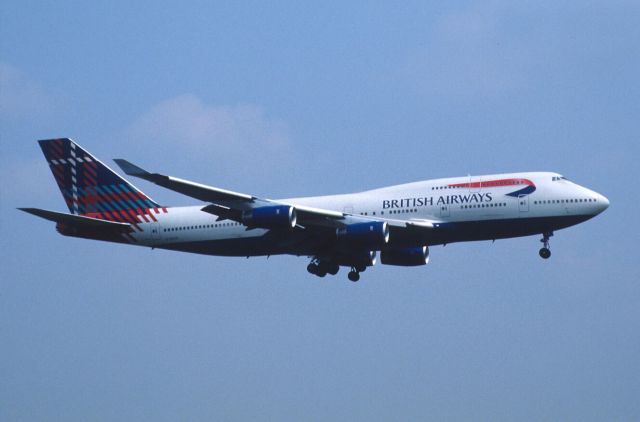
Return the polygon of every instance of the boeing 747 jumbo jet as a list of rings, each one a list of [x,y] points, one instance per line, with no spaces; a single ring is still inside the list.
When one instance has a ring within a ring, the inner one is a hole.
[[[351,194],[272,200],[222,189],[157,173],[151,173],[123,159],[114,160],[126,174],[143,179],[201,201],[200,205],[185,207],[171,207],[160,205],[71,140],[66,138],[38,141],[69,209],[69,213],[30,208],[19,209],[56,223],[57,229],[62,235],[203,254],[246,257],[285,254],[311,257],[307,271],[317,276],[335,275],[341,266],[349,268],[348,280],[358,281],[362,271],[375,264],[378,253],[382,264],[401,266],[423,266],[429,262],[429,246],[465,241],[490,240],[541,234],[543,246],[538,253],[544,259],[550,258],[549,240],[554,231],[581,223],[603,212],[610,202],[602,195],[572,182],[559,174],[550,172],[531,172],[458,177],[423,181],[392,186]]]

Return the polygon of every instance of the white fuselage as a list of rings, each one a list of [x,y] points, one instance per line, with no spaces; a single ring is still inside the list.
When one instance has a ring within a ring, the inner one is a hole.
[[[504,238],[540,233],[570,226],[597,215],[608,207],[609,202],[604,196],[570,181],[555,172],[527,172],[437,179],[386,187],[358,193],[313,197],[282,199],[277,202],[293,205],[314,207],[356,215],[363,215],[371,219],[428,221],[449,228],[438,237],[422,239],[422,244],[435,244],[459,241]],[[156,221],[140,224],[142,230],[132,235],[140,245],[219,255],[257,255],[275,253],[286,253],[286,247],[256,247],[256,243],[269,231],[264,229],[249,229],[240,223],[222,219],[201,210],[204,205],[193,206],[168,208],[166,213],[156,214]],[[243,240],[252,241],[252,248],[243,249]],[[220,242],[221,247],[208,247]]]

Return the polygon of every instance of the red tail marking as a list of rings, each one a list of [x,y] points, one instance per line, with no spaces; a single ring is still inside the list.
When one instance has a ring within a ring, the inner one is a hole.
[[[116,220],[114,218],[109,211],[105,211],[104,214],[104,219],[111,221],[112,221]]]
[[[122,217],[123,217],[124,221],[131,223],[135,222],[134,221],[131,216],[128,215],[125,211],[121,210],[119,212]]]
[[[50,143],[51,147],[51,151],[52,155],[54,155],[53,159],[58,159],[63,157],[63,141],[61,140],[57,140]]]
[[[132,209],[126,209],[125,212],[130,216],[132,224],[133,223],[135,223],[139,222],[139,220],[134,210]]]
[[[157,222],[157,220],[153,214],[150,209],[146,209],[146,211],[147,211],[150,218],[155,222]]]
[[[83,164],[83,169],[88,173],[95,178],[97,177],[97,170],[96,166],[92,165],[94,163],[90,162],[86,162],[86,160]]]
[[[146,221],[144,222],[149,222],[149,221],[145,215],[144,212],[144,210],[138,209],[136,210],[138,214],[139,215]]]
[[[86,173],[85,172],[84,177],[85,186],[95,186],[97,183],[95,179],[90,174]]]

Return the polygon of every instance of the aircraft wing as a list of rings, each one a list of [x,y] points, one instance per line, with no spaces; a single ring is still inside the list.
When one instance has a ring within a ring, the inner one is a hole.
[[[120,168],[128,175],[144,179],[161,186],[200,200],[205,202],[218,203],[222,203],[233,202],[239,204],[246,204],[246,209],[254,208],[249,204],[262,201],[253,196],[217,188],[178,178],[157,173],[151,173],[123,159],[114,159]]]
[[[151,173],[123,159],[113,159],[127,175],[141,178],[166,188],[205,202],[210,202],[201,210],[216,215],[221,219],[228,219],[236,221],[241,221],[242,212],[263,206],[278,205],[290,205],[296,208],[298,226],[305,228],[309,227],[326,228],[340,228],[355,223],[375,221],[385,221],[396,230],[404,228],[413,231],[420,231],[433,228],[433,223],[427,220],[397,220],[371,216],[362,216],[295,204],[289,204],[231,191],[157,173]]]
[[[216,215],[224,219],[238,220],[242,211],[247,211],[261,206],[278,205],[293,205],[296,209],[299,225],[304,226],[310,225],[317,226],[342,227],[350,223],[353,218],[362,222],[371,220],[339,212],[292,204],[284,204],[280,202],[218,188],[178,178],[157,173],[151,173],[123,159],[114,160],[127,175],[142,178],[158,185],[211,204],[204,207],[203,211]]]

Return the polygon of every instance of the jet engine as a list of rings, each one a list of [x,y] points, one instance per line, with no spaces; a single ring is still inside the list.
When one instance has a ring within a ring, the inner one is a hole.
[[[351,224],[336,230],[336,235],[339,241],[345,242],[351,245],[364,246],[368,249],[375,249],[381,247],[389,242],[389,230],[387,222],[366,222],[364,223],[359,223]]]
[[[429,260],[429,250],[427,246],[420,247],[403,248],[393,249],[388,249],[381,251],[380,255],[381,263],[386,265],[407,266],[418,266],[427,264]]]
[[[375,266],[377,259],[377,255],[376,251],[367,251],[361,253],[346,255],[340,255],[333,258],[334,262],[342,266],[353,267],[358,269],[358,271],[365,271],[366,267]]]
[[[244,212],[242,216],[242,223],[249,227],[257,227],[269,229],[273,229],[292,228],[296,226],[297,217],[295,208],[293,206],[283,205],[276,205],[272,206],[266,206],[257,208]]]

